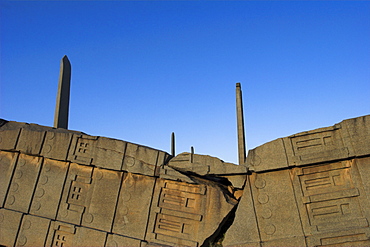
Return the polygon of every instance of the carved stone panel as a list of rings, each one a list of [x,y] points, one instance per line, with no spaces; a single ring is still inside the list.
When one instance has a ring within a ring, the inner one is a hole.
[[[167,180],[158,179],[155,190],[150,219],[146,240],[150,242],[161,244],[181,246],[199,246],[202,244],[199,238],[206,229],[202,229],[203,225],[202,225],[206,212],[205,210],[207,201],[206,195],[207,187],[203,185],[195,185]]]
[[[14,122],[9,122],[4,126],[3,126],[0,132],[0,149],[5,150],[14,150],[16,147],[16,143],[17,143],[21,128],[21,124]]]
[[[298,210],[289,171],[288,170],[281,170],[267,173],[255,173],[250,176],[251,182],[252,194],[261,238],[262,242],[293,237],[305,236],[304,235]]]
[[[105,169],[94,168],[92,180],[92,184],[90,186],[87,198],[85,201],[86,203],[86,207],[82,220],[82,225],[88,227],[106,231],[106,232],[110,232],[112,227],[113,220],[117,202],[119,190],[121,184],[122,176],[122,172],[113,171]]]
[[[17,145],[17,150],[19,150],[23,153],[35,155],[39,155],[41,151],[42,144],[45,136],[46,131],[33,131],[32,129],[26,128],[22,128],[21,131]]]
[[[249,150],[247,158],[247,164],[249,169],[256,172],[276,169],[283,168],[288,168],[288,163],[285,146],[282,137],[273,141],[267,143],[254,149]]]
[[[3,246],[14,246],[16,241],[17,234],[19,229],[22,217],[22,213],[2,208],[0,208],[0,245]]]
[[[0,207],[3,207],[6,195],[7,192],[10,185],[11,179],[12,178],[15,167],[16,162],[18,157],[18,153],[10,152],[0,151]]]
[[[317,163],[327,161],[335,160],[339,159],[348,158],[350,154],[348,149],[343,140],[342,134],[342,130],[340,125],[334,125],[336,126],[313,130],[311,131],[299,133],[289,137],[284,138],[284,143],[286,147],[287,155],[289,163],[289,166],[298,166]]]
[[[297,169],[296,173],[298,176],[297,182],[295,183],[297,195],[301,193],[301,202],[304,206],[301,210],[301,214],[303,219],[306,235],[317,234],[332,231],[337,231],[355,228],[367,227],[369,223],[360,206],[359,196],[360,196],[359,188],[354,185],[351,173],[352,165],[352,161],[343,161],[326,164],[311,166]]]
[[[141,245],[141,241],[137,239],[127,237],[119,235],[113,234],[108,234],[107,240],[106,247],[116,247],[125,246],[136,247],[140,247]]]
[[[103,137],[99,137],[97,141],[96,140],[96,145],[93,159],[92,164],[98,167],[106,168],[111,169],[117,170],[121,170],[126,146],[126,142],[121,141],[119,140],[111,139]]]
[[[117,170],[121,170],[124,155],[126,146],[126,142],[121,141],[107,138],[103,137],[96,137],[84,135],[74,135],[69,153],[68,159],[74,162],[88,165],[92,164],[98,167],[112,169]]]
[[[370,115],[366,115],[368,116],[364,116],[352,119],[344,120],[341,124],[345,131],[348,142],[348,145],[352,146],[353,150],[352,155],[361,156],[370,154]]]
[[[82,214],[85,212],[87,204],[87,199],[92,180],[92,175],[93,167],[90,167],[76,164],[71,162],[64,188],[63,190],[62,199],[60,203],[57,219],[66,222],[78,225],[80,225],[82,218]]]
[[[46,134],[44,143],[41,151],[41,155],[48,158],[51,158],[59,160],[66,160],[71,141],[73,134],[71,133],[62,133],[54,131],[48,131]]]
[[[36,189],[31,206],[30,213],[36,215],[45,217],[51,219],[55,219],[59,205],[59,203],[62,193],[67,172],[69,165],[67,162],[63,162],[49,159],[44,159],[43,166],[41,170],[40,175]]]
[[[81,135],[74,135],[72,141],[71,147],[69,151],[68,160],[81,164],[90,165],[92,161],[97,137],[89,136],[85,135],[79,136]]]
[[[145,232],[148,222],[150,208],[150,204],[152,200],[155,178],[131,173],[124,173],[123,181],[121,186],[115,218],[112,232],[115,233],[126,236],[139,239],[144,239],[145,235]]]
[[[142,174],[145,175],[153,176],[157,175],[157,167],[163,164],[165,157],[165,153],[151,148],[145,147],[130,143],[127,143],[125,155],[123,163],[122,169],[129,172]]]
[[[25,215],[22,220],[22,224],[21,225],[19,234],[17,239],[16,246],[45,246],[49,227],[50,223],[50,221],[51,220],[40,217],[29,215]]]
[[[31,156],[23,154],[20,154],[11,183],[9,191],[6,200],[5,204],[5,208],[16,210],[21,212],[28,213],[28,212],[34,192],[42,162],[42,157]]]
[[[315,235],[307,237],[307,246],[348,246],[370,246],[370,228],[361,228],[359,229],[354,229],[342,231],[329,232]]]
[[[105,246],[106,239],[107,233],[100,231],[83,227],[73,226],[75,225],[67,224],[62,222],[54,221],[50,226],[48,237],[47,241],[46,246],[58,247],[79,246]]]

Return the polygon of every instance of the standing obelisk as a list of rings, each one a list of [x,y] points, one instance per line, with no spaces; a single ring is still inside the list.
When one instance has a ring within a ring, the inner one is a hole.
[[[176,133],[172,132],[171,137],[171,154],[174,158],[175,156],[175,134]]]
[[[71,67],[70,61],[66,55],[61,59],[60,70],[58,89],[56,103],[55,113],[54,120],[54,128],[61,128],[68,129],[69,102],[70,94]]]
[[[236,103],[237,121],[237,125],[238,145],[238,151],[239,165],[245,164],[246,158],[246,148],[245,141],[244,122],[243,109],[242,96],[241,85],[240,83],[236,83]]]

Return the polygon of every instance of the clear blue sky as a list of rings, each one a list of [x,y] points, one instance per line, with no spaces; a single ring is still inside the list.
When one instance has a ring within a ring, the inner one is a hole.
[[[0,1],[1,51],[0,117],[11,120],[52,126],[59,71],[60,59],[66,54],[72,63],[72,77],[69,128],[93,135],[105,136],[137,143],[170,152],[170,134],[176,132],[176,153],[190,150],[193,145],[196,153],[212,155],[233,163],[237,162],[236,124],[235,111],[235,82],[242,82],[247,145],[250,149],[272,140],[299,132],[332,125],[345,119],[370,114],[370,1],[157,1]]]

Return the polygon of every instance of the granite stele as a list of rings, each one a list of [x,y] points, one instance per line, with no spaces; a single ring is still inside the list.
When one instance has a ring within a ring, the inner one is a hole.
[[[237,102],[239,153],[239,165],[224,162],[218,158],[190,153],[174,154],[174,142],[171,154],[151,148],[115,139],[87,135],[77,131],[67,130],[68,121],[59,121],[68,116],[68,108],[58,115],[55,128],[31,124],[0,120],[0,246],[7,246],[334,246],[370,246],[370,115],[346,120],[332,126],[313,130],[274,140],[245,153],[243,119],[240,84],[237,84]]]

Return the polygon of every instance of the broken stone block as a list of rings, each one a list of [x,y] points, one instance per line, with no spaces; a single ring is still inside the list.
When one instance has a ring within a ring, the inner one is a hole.
[[[224,180],[224,183],[231,185],[236,188],[242,189],[244,185],[245,181],[245,175],[249,169],[243,165],[237,165],[229,163],[224,162],[217,158],[209,156],[204,155],[200,155],[188,153],[181,153],[169,161],[168,165],[164,167],[165,170],[161,173],[161,177],[176,180],[176,174],[173,170],[177,171],[187,177],[188,179],[178,176],[177,180],[182,181],[193,183],[193,180],[189,181],[189,175],[190,176],[196,176],[205,177],[212,180]]]
[[[272,245],[279,243],[283,243],[285,238],[293,240],[286,240],[286,244],[291,243],[291,247],[303,239],[304,242],[304,235],[302,227],[298,208],[297,206],[293,188],[288,170],[281,170],[268,173],[253,173],[250,177],[249,186],[245,186],[244,192],[235,215],[234,222],[226,234],[223,244],[226,246],[237,246],[254,245],[260,242]],[[247,232],[241,229],[249,229]]]
[[[162,166],[158,169],[159,173],[159,175],[158,176],[163,179],[167,179],[172,180],[185,182],[190,183],[195,183],[192,179],[182,173],[167,165],[163,165],[165,166]]]
[[[239,175],[237,174],[235,175],[219,175],[219,177],[224,178],[231,182],[232,186],[235,188],[239,189],[243,189],[245,185],[246,179],[246,174]]]
[[[199,246],[214,234],[224,219],[236,204],[236,200],[232,203],[228,203],[225,198],[221,189],[212,186],[201,184],[194,185],[181,182],[177,182],[169,180],[158,179],[156,185],[150,214],[149,225],[145,240],[152,243],[167,245],[171,246],[175,245],[180,246]]]
[[[171,159],[167,166],[186,172],[191,172],[201,176],[210,175],[219,175],[226,174],[230,175],[235,174],[244,174],[247,172],[247,168],[242,165],[237,165],[229,163],[224,162],[218,158],[206,155],[202,155],[187,153],[182,153]]]
[[[243,195],[240,200],[237,208],[235,212],[234,220],[232,224],[225,234],[223,242],[222,241],[223,246],[259,246],[261,241],[257,222],[257,218],[255,213],[254,202],[252,196],[250,181],[250,178],[247,178],[246,185],[244,188]]]

